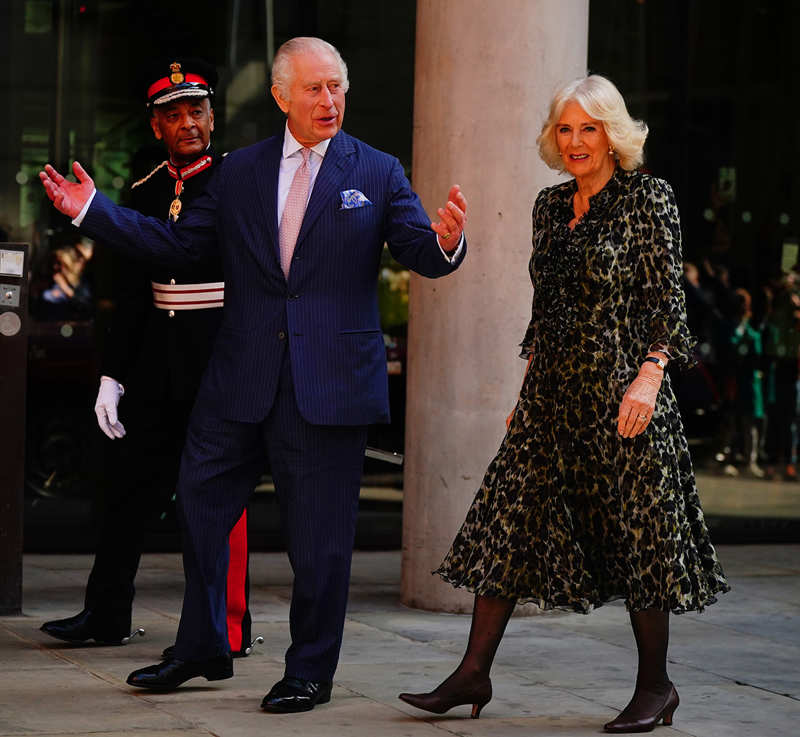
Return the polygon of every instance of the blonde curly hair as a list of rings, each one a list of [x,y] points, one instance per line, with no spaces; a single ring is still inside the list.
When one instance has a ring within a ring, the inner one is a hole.
[[[589,75],[566,84],[557,91],[551,102],[548,116],[543,125],[537,141],[541,158],[551,168],[564,173],[565,169],[555,138],[555,128],[566,104],[572,101],[577,102],[589,116],[601,122],[620,166],[626,170],[634,170],[644,162],[643,150],[649,127],[642,121],[633,119],[628,112],[622,95],[611,81],[601,75]]]

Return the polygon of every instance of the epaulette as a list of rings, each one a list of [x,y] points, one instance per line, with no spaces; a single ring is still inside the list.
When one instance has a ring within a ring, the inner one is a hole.
[[[149,180],[157,171],[168,164],[168,160],[165,160],[158,165],[148,174],[144,177],[137,181],[131,185],[131,189],[133,189]]]

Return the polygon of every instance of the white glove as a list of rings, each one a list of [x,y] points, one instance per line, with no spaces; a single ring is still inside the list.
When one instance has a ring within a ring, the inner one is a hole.
[[[123,424],[119,422],[117,410],[120,398],[124,395],[124,387],[111,377],[102,376],[95,406],[95,411],[100,429],[111,439],[124,437],[126,433]]]

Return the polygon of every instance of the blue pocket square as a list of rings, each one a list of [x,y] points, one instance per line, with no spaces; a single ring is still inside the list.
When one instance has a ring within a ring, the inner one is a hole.
[[[340,193],[342,201],[341,209],[350,209],[359,208],[368,205],[372,205],[371,201],[361,192],[355,189],[348,190],[345,190]]]

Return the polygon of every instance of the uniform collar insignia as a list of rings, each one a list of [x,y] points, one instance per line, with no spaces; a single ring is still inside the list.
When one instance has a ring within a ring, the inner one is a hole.
[[[211,166],[213,160],[211,155],[204,155],[194,162],[184,167],[180,168],[176,167],[170,160],[167,165],[168,171],[173,178],[183,180],[188,179]]]

